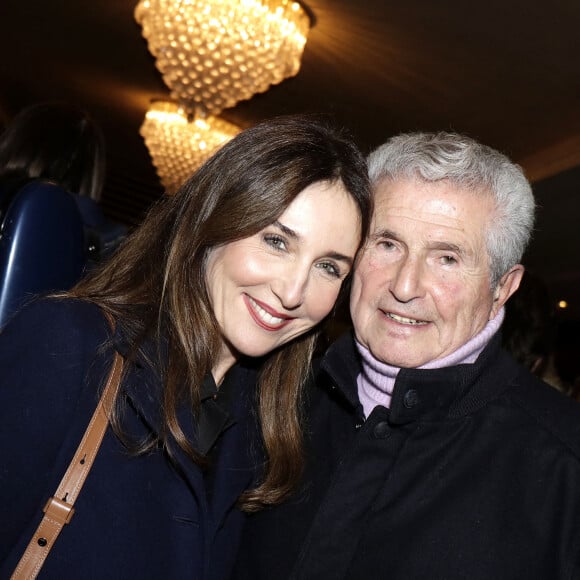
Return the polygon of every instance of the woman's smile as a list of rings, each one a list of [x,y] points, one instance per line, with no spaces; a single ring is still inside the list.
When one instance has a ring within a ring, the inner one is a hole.
[[[272,331],[278,330],[289,324],[295,317],[289,317],[277,312],[264,303],[256,300],[247,294],[244,294],[244,299],[248,307],[250,313],[258,325],[267,330]]]

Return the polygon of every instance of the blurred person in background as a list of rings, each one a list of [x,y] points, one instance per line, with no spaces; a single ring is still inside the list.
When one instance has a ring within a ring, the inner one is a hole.
[[[32,105],[21,110],[8,124],[0,136],[0,217],[17,194],[26,185],[35,181],[48,182],[59,186],[74,195],[85,227],[88,259],[94,264],[113,252],[127,234],[127,228],[106,218],[100,206],[106,168],[106,155],[104,138],[98,123],[82,108],[72,104],[60,102],[47,102]]]
[[[567,384],[561,377],[557,367],[556,339],[557,327],[556,314],[551,295],[545,282],[537,275],[527,269],[518,289],[506,305],[505,319],[502,328],[502,342],[504,347],[519,362],[544,381],[567,395],[572,395],[572,385]]]

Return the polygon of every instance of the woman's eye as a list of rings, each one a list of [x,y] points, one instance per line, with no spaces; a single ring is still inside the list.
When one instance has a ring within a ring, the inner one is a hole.
[[[335,278],[340,278],[342,273],[340,269],[332,262],[323,262],[319,264],[318,263],[318,267],[326,272],[331,276]]]
[[[278,250],[286,250],[286,241],[281,237],[277,235],[269,234],[264,235],[264,241],[270,246]]]
[[[441,261],[443,265],[452,265],[458,262],[454,256],[447,255],[441,257]]]

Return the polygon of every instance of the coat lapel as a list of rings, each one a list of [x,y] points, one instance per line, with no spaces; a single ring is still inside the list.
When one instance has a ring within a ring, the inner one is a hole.
[[[137,436],[159,435],[162,431],[163,420],[162,415],[163,402],[162,391],[162,383],[159,373],[153,370],[147,360],[156,360],[158,356],[154,343],[148,343],[145,347],[145,354],[139,353],[122,383],[122,391],[126,396],[131,406],[138,414],[151,432],[136,433]],[[177,469],[184,478],[198,499],[200,506],[206,506],[205,492],[202,473],[200,469],[172,439],[168,444],[169,450]],[[178,411],[178,419],[186,437],[195,446],[196,439],[191,411],[184,407]],[[114,339],[115,347],[125,358],[129,350],[127,342],[121,330],[117,328]]]
[[[172,439],[168,444],[176,467],[197,497],[200,506],[204,506],[204,512],[211,511],[211,518],[216,530],[235,505],[241,493],[253,484],[257,463],[250,450],[257,447],[258,432],[254,401],[257,376],[255,368],[237,365],[230,371],[235,390],[231,399],[229,414],[220,407],[211,404],[206,418],[216,420],[225,429],[217,439],[214,449],[210,454],[211,477],[205,477],[202,471]],[[151,431],[157,435],[161,432],[162,420],[162,384],[159,376],[145,360],[145,356],[140,356],[132,366],[122,385],[122,389],[133,407]],[[195,420],[192,410],[185,404],[178,409],[177,417],[186,438],[202,453],[209,450],[199,449]],[[121,337],[115,336],[116,346],[120,353],[126,355],[127,349]],[[155,360],[154,346],[149,344],[146,354],[153,355],[149,360]],[[212,488],[206,494],[206,480]],[[208,494],[212,501],[208,507]]]
[[[254,401],[256,388],[256,374],[254,370],[237,366],[229,372],[233,373],[231,380],[235,380],[235,393],[231,400],[230,409],[234,424],[221,435],[215,455],[214,464],[210,467],[213,471],[211,497],[211,510],[215,525],[219,527],[229,512],[234,508],[241,493],[250,487],[254,483],[257,465],[256,459],[253,455],[251,450],[257,448],[258,430]]]

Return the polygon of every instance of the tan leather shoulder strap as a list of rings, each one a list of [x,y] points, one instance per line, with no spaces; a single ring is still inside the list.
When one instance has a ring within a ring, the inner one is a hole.
[[[43,510],[45,514],[11,577],[11,580],[31,579],[36,578],[48,554],[64,525],[69,523],[74,513],[74,504],[80,492],[96,456],[108,425],[108,417],[114,403],[119,387],[123,366],[123,360],[119,353],[115,353],[113,364],[106,384],[96,409],[72,460],[53,497],[49,499]],[[107,313],[107,317],[111,323],[111,317]]]

